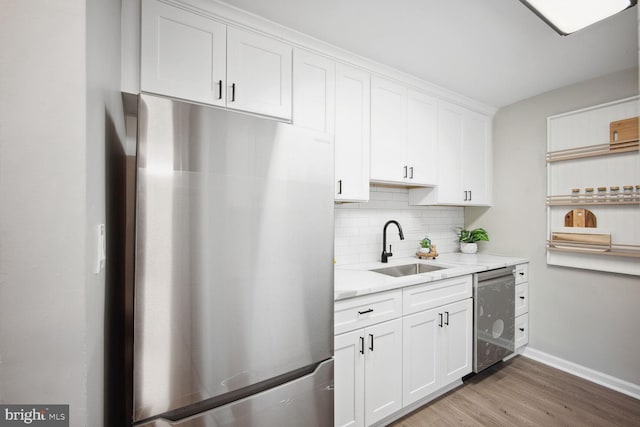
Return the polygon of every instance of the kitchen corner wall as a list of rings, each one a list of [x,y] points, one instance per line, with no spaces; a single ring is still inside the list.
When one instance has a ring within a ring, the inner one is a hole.
[[[401,241],[396,227],[392,224],[387,229],[387,246],[391,243],[394,259],[414,256],[421,239],[428,236],[437,247],[438,253],[455,252],[459,249],[456,227],[462,227],[464,222],[464,207],[430,206],[410,206],[408,202],[408,189],[373,185],[370,188],[370,201],[366,203],[347,203],[335,205],[335,258],[338,265],[366,262],[379,261],[382,250],[382,236],[384,224],[391,219],[397,220],[403,228],[405,240]]]
[[[638,94],[638,68],[633,68],[552,91],[503,108],[494,117],[493,164],[493,208],[467,208],[465,222],[468,227],[484,226],[489,232],[492,240],[482,245],[480,251],[529,258],[529,347],[559,358],[640,386],[640,341],[638,337],[640,289],[640,279],[634,276],[546,265],[546,167],[545,156],[547,148],[546,117],[636,95]]]

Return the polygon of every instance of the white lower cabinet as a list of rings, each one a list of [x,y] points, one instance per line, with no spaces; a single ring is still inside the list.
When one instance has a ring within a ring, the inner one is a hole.
[[[522,347],[528,344],[529,332],[529,321],[528,317],[529,299],[528,266],[527,262],[523,264],[516,265],[515,270],[516,283],[515,290],[515,349],[522,351]]]
[[[406,406],[422,399],[471,372],[472,340],[472,299],[468,299],[403,317],[403,405]]]
[[[395,319],[362,329],[335,336],[335,426],[369,426],[401,409],[402,403],[402,319]]]
[[[528,331],[528,313],[522,315],[515,318],[515,348],[518,349],[528,344],[528,340],[529,336]]]
[[[334,378],[335,426],[349,427],[364,427],[364,377],[365,367],[363,350],[364,340],[363,336],[364,330],[359,330],[334,336]]]
[[[417,402],[424,403],[436,393],[472,371],[472,297],[471,276],[467,275],[349,299],[336,301],[335,309],[335,426],[370,426],[382,420],[386,422],[401,415],[404,408]]]

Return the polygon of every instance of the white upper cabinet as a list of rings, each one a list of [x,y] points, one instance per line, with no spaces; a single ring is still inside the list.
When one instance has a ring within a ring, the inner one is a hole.
[[[342,64],[336,63],[335,123],[335,182],[336,186],[335,201],[363,202],[369,200],[370,118],[370,75],[365,71]]]
[[[437,158],[437,188],[410,190],[410,203],[419,205],[428,204],[437,204],[467,206],[490,206],[492,202],[491,187],[492,183],[491,164],[491,117],[484,115],[444,101],[438,101]]]
[[[290,120],[291,114],[292,47],[269,37],[227,26],[206,16],[194,13],[154,0],[142,0],[141,21],[141,91],[148,92]]]
[[[335,114],[335,62],[326,58],[301,49],[295,49],[293,59],[293,115],[292,120],[294,125],[313,129],[333,135]]]
[[[234,109],[253,112],[270,116],[291,119],[292,47],[272,39],[253,33],[229,27],[227,33],[227,106]]]
[[[371,181],[401,182],[408,178],[409,172],[407,162],[406,136],[407,126],[407,89],[402,85],[380,78],[373,77],[371,83]]]
[[[437,118],[437,100],[420,93],[409,90],[403,85],[381,78],[373,78],[371,85],[371,180],[376,182],[399,183],[410,185],[434,185],[436,180],[435,165]],[[432,168],[428,167],[431,162]]]
[[[411,183],[422,185],[434,185],[437,181],[438,170],[437,151],[437,133],[438,103],[437,99],[409,89],[407,101],[407,163],[413,167],[410,176]]]
[[[154,0],[143,0],[141,20],[141,90],[214,105],[225,106],[225,96],[223,86],[226,79],[226,26],[214,20],[182,10]]]
[[[462,196],[463,188],[462,180],[463,132],[465,110],[455,105],[444,102],[439,102],[438,133],[438,156],[439,168],[437,194],[437,203],[454,204],[466,201]]]
[[[471,111],[467,111],[465,115],[463,134],[462,161],[462,173],[463,193],[468,190],[466,203],[473,205],[491,205],[492,201],[491,187],[492,183],[491,119],[484,115]]]

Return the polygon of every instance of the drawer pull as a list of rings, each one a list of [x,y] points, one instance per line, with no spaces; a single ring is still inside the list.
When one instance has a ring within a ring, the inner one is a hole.
[[[358,314],[361,315],[373,312],[374,310],[371,308],[368,309],[364,311],[358,311]]]
[[[519,328],[520,331],[523,332],[526,330],[523,328]]]
[[[523,300],[526,298],[523,296],[518,297],[522,300]]]
[[[440,322],[439,323],[439,327],[443,327],[443,314],[441,313],[439,313]]]
[[[364,354],[364,337],[359,337],[360,339],[361,348],[360,351],[361,354]]]
[[[370,338],[370,345],[369,350],[372,351],[374,350],[374,338],[373,334],[369,334]]]
[[[448,327],[449,323],[449,312],[447,311],[445,311],[446,316],[445,325],[447,325]]]

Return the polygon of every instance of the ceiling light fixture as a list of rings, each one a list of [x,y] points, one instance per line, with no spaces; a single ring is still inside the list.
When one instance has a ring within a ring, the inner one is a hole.
[[[570,34],[636,5],[637,0],[519,0],[561,35],[565,36]]]

